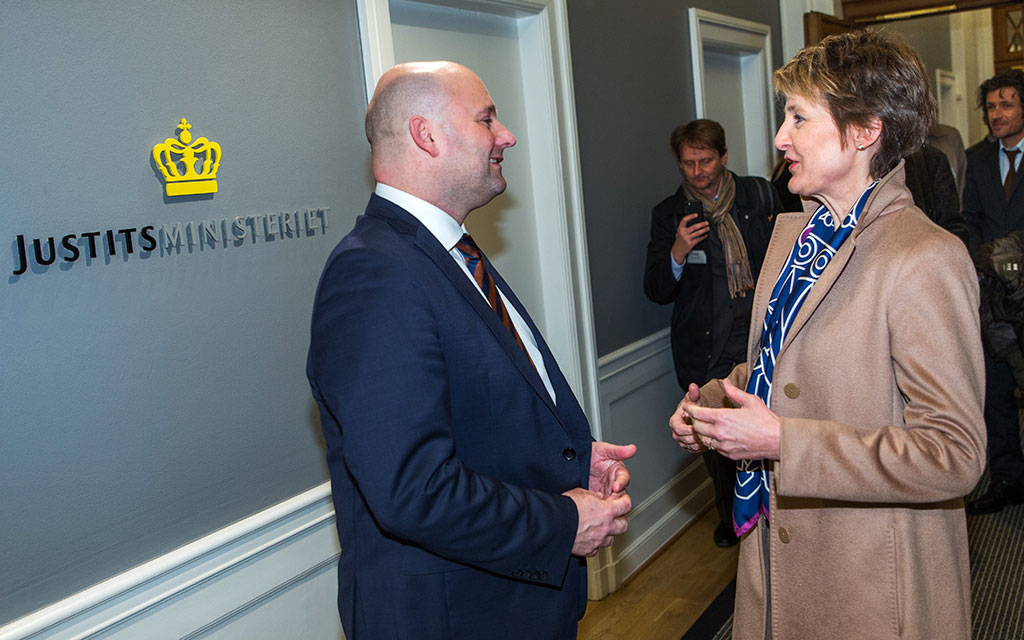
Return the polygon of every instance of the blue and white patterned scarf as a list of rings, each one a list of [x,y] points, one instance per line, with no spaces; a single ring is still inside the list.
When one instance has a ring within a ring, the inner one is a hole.
[[[808,294],[840,247],[854,229],[866,203],[878,182],[876,179],[863,193],[838,229],[834,228],[832,213],[823,205],[818,208],[797,240],[777,280],[767,307],[758,353],[745,391],[760,397],[770,408],[773,376],[777,355],[795,318]],[[734,529],[737,535],[741,535],[753,527],[760,516],[769,517],[769,464],[767,460],[738,461],[733,508]]]

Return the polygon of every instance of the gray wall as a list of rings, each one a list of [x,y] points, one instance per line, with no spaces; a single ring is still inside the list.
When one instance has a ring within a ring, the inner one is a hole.
[[[929,83],[932,87],[934,94],[935,73],[936,69],[952,70],[952,59],[950,35],[950,15],[945,15],[923,17],[889,23],[882,28],[898,32],[904,36],[909,44],[916,50],[927,70]]]
[[[304,375],[311,301],[325,256],[363,208],[371,183],[362,120],[364,99],[354,2],[336,0],[172,2],[34,0],[0,3],[0,102],[5,144],[0,159],[0,238],[6,248],[0,255],[0,343],[4,359],[0,372],[0,623],[11,620],[316,485],[327,478],[316,416]],[[320,207],[329,207],[327,231],[168,251],[130,254],[120,242],[94,259],[62,260],[15,277],[18,234],[31,239],[125,228],[215,220]],[[224,149],[216,196],[167,199],[150,156],[152,145],[172,136],[181,116],[193,122],[192,134],[216,140]]]
[[[591,279],[598,353],[603,356],[669,326],[670,306],[660,307],[650,302],[642,292],[642,275],[652,207],[677,189],[681,179],[667,140],[674,127],[695,118],[687,9],[691,6],[771,26],[774,63],[779,67],[781,46],[778,3],[754,3],[747,0],[704,0],[685,4],[668,0],[639,0],[633,3],[608,0],[567,0]]]

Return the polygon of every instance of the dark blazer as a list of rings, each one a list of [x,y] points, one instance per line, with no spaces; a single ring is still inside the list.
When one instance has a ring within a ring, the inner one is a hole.
[[[330,255],[315,299],[307,373],[320,410],[341,549],[339,565],[339,611],[348,640],[503,638],[573,639],[586,603],[585,562],[570,555],[579,518],[573,501],[560,493],[587,484],[592,440],[586,418],[535,325],[508,286],[487,262],[495,281],[533,330],[558,400],[555,406],[530,362],[473,284],[431,233],[404,209],[374,195],[353,229]]]
[[[955,180],[946,155],[936,147],[927,144],[905,158],[905,184],[912,195],[915,204],[935,223],[958,237],[966,244],[969,240],[967,225],[960,210],[960,203]]]
[[[670,250],[675,238],[677,214],[681,212],[686,199],[681,186],[674,195],[662,201],[652,211],[651,238],[648,245],[644,277],[644,290],[649,299],[660,304],[673,303],[671,322],[671,343],[675,369],[680,386],[685,389],[690,382],[702,384],[708,380],[708,369],[722,353],[732,322],[733,301],[729,297],[727,282],[724,278],[724,256],[710,236],[695,247],[708,255],[707,264],[686,264],[679,280],[675,280],[670,263]],[[774,216],[781,208],[777,193],[770,183],[760,178],[733,176],[736,184],[733,215],[746,246],[753,278],[756,282],[772,232]],[[711,275],[715,261],[722,265],[722,277],[716,278]]]
[[[973,147],[968,156],[966,182],[963,197],[963,210],[970,232],[969,248],[973,252],[979,245],[1007,235],[1015,230],[1024,229],[1024,191],[1021,187],[1024,175],[1018,177],[1009,201],[1005,198],[999,167],[998,155],[1001,151],[1001,142],[995,142]]]

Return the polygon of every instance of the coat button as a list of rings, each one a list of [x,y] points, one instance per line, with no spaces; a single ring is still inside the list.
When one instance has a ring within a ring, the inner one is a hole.
[[[568,461],[573,461],[576,457],[576,451],[571,447],[563,450],[562,453],[563,458]]]
[[[799,397],[800,393],[799,387],[795,384],[791,383],[787,383],[784,387],[784,392],[787,397],[791,399],[795,399]]]
[[[790,542],[790,534],[787,528],[781,526],[778,531],[778,535],[781,542],[785,544]]]

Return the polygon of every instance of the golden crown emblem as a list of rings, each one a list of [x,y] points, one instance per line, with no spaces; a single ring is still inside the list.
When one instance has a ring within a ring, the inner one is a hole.
[[[221,150],[219,144],[202,137],[192,142],[192,136],[189,130],[192,126],[183,117],[176,128],[181,131],[177,140],[169,138],[153,147],[152,156],[164,177],[166,196],[178,196],[216,193],[218,189],[216,177],[221,157]],[[201,168],[197,171],[196,167],[201,161]]]

